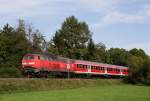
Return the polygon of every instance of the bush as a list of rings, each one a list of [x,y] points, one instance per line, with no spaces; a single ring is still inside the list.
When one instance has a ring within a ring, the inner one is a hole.
[[[21,73],[19,69],[18,68],[10,67],[4,67],[6,66],[0,68],[0,77],[8,78],[12,77],[10,78],[17,77],[21,77]]]

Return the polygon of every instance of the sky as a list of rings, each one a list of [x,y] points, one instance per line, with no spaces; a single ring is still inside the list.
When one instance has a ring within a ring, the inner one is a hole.
[[[61,26],[61,25],[66,18],[73,15],[80,21],[84,21],[88,24],[90,29],[93,34],[93,38],[96,43],[101,42],[105,44],[107,48],[124,48],[128,50],[132,49],[133,48],[140,48],[144,49],[146,53],[150,55],[150,0],[0,0],[0,28],[2,29],[5,24],[8,23],[13,26],[16,26],[18,18],[19,19],[24,19],[26,23],[31,24],[35,27],[34,28],[38,29],[43,33],[47,40],[50,40],[53,36],[56,30],[58,30]]]

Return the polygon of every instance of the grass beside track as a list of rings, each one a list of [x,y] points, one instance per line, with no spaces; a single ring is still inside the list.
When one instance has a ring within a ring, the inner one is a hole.
[[[142,86],[124,85],[112,85],[108,86],[108,85],[106,86],[86,87],[71,89],[54,90],[50,91],[46,91],[28,92],[11,94],[4,94],[0,95],[0,101],[150,101],[150,87]]]
[[[48,90],[65,89],[69,89],[85,87],[92,87],[102,85],[100,86],[111,85],[117,85],[122,84],[122,81],[121,80],[107,79],[100,79],[96,80],[88,79],[69,79],[71,80],[63,79],[35,79],[21,78],[11,79],[5,78],[7,79],[0,79],[0,93],[13,93],[18,92],[35,91]]]

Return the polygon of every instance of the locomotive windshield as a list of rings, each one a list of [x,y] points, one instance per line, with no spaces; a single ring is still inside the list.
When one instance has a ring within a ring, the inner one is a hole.
[[[24,56],[23,59],[24,60],[33,60],[34,58],[34,56],[30,55],[26,55],[28,56]]]

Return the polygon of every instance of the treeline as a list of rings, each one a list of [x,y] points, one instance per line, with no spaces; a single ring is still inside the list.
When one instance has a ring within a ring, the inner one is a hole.
[[[34,52],[46,52],[57,55],[74,59],[88,60],[90,61],[101,62],[111,64],[124,66],[128,66],[130,71],[128,81],[132,82],[133,83],[140,83],[149,84],[150,86],[150,59],[148,55],[141,49],[137,49],[135,48],[128,51],[128,50],[117,48],[106,49],[106,48],[105,44],[101,43],[102,42],[96,43],[94,42],[92,38],[92,32],[90,31],[88,26],[86,22],[79,21],[78,19],[73,16],[70,16],[62,23],[61,28],[57,30],[54,34],[54,35],[50,41],[46,41],[43,35],[39,30],[35,29],[34,29],[32,25],[26,25],[26,24],[23,20],[19,20],[17,26],[13,27],[8,24],[4,25],[0,32],[0,77],[21,77],[21,60],[24,54]]]

